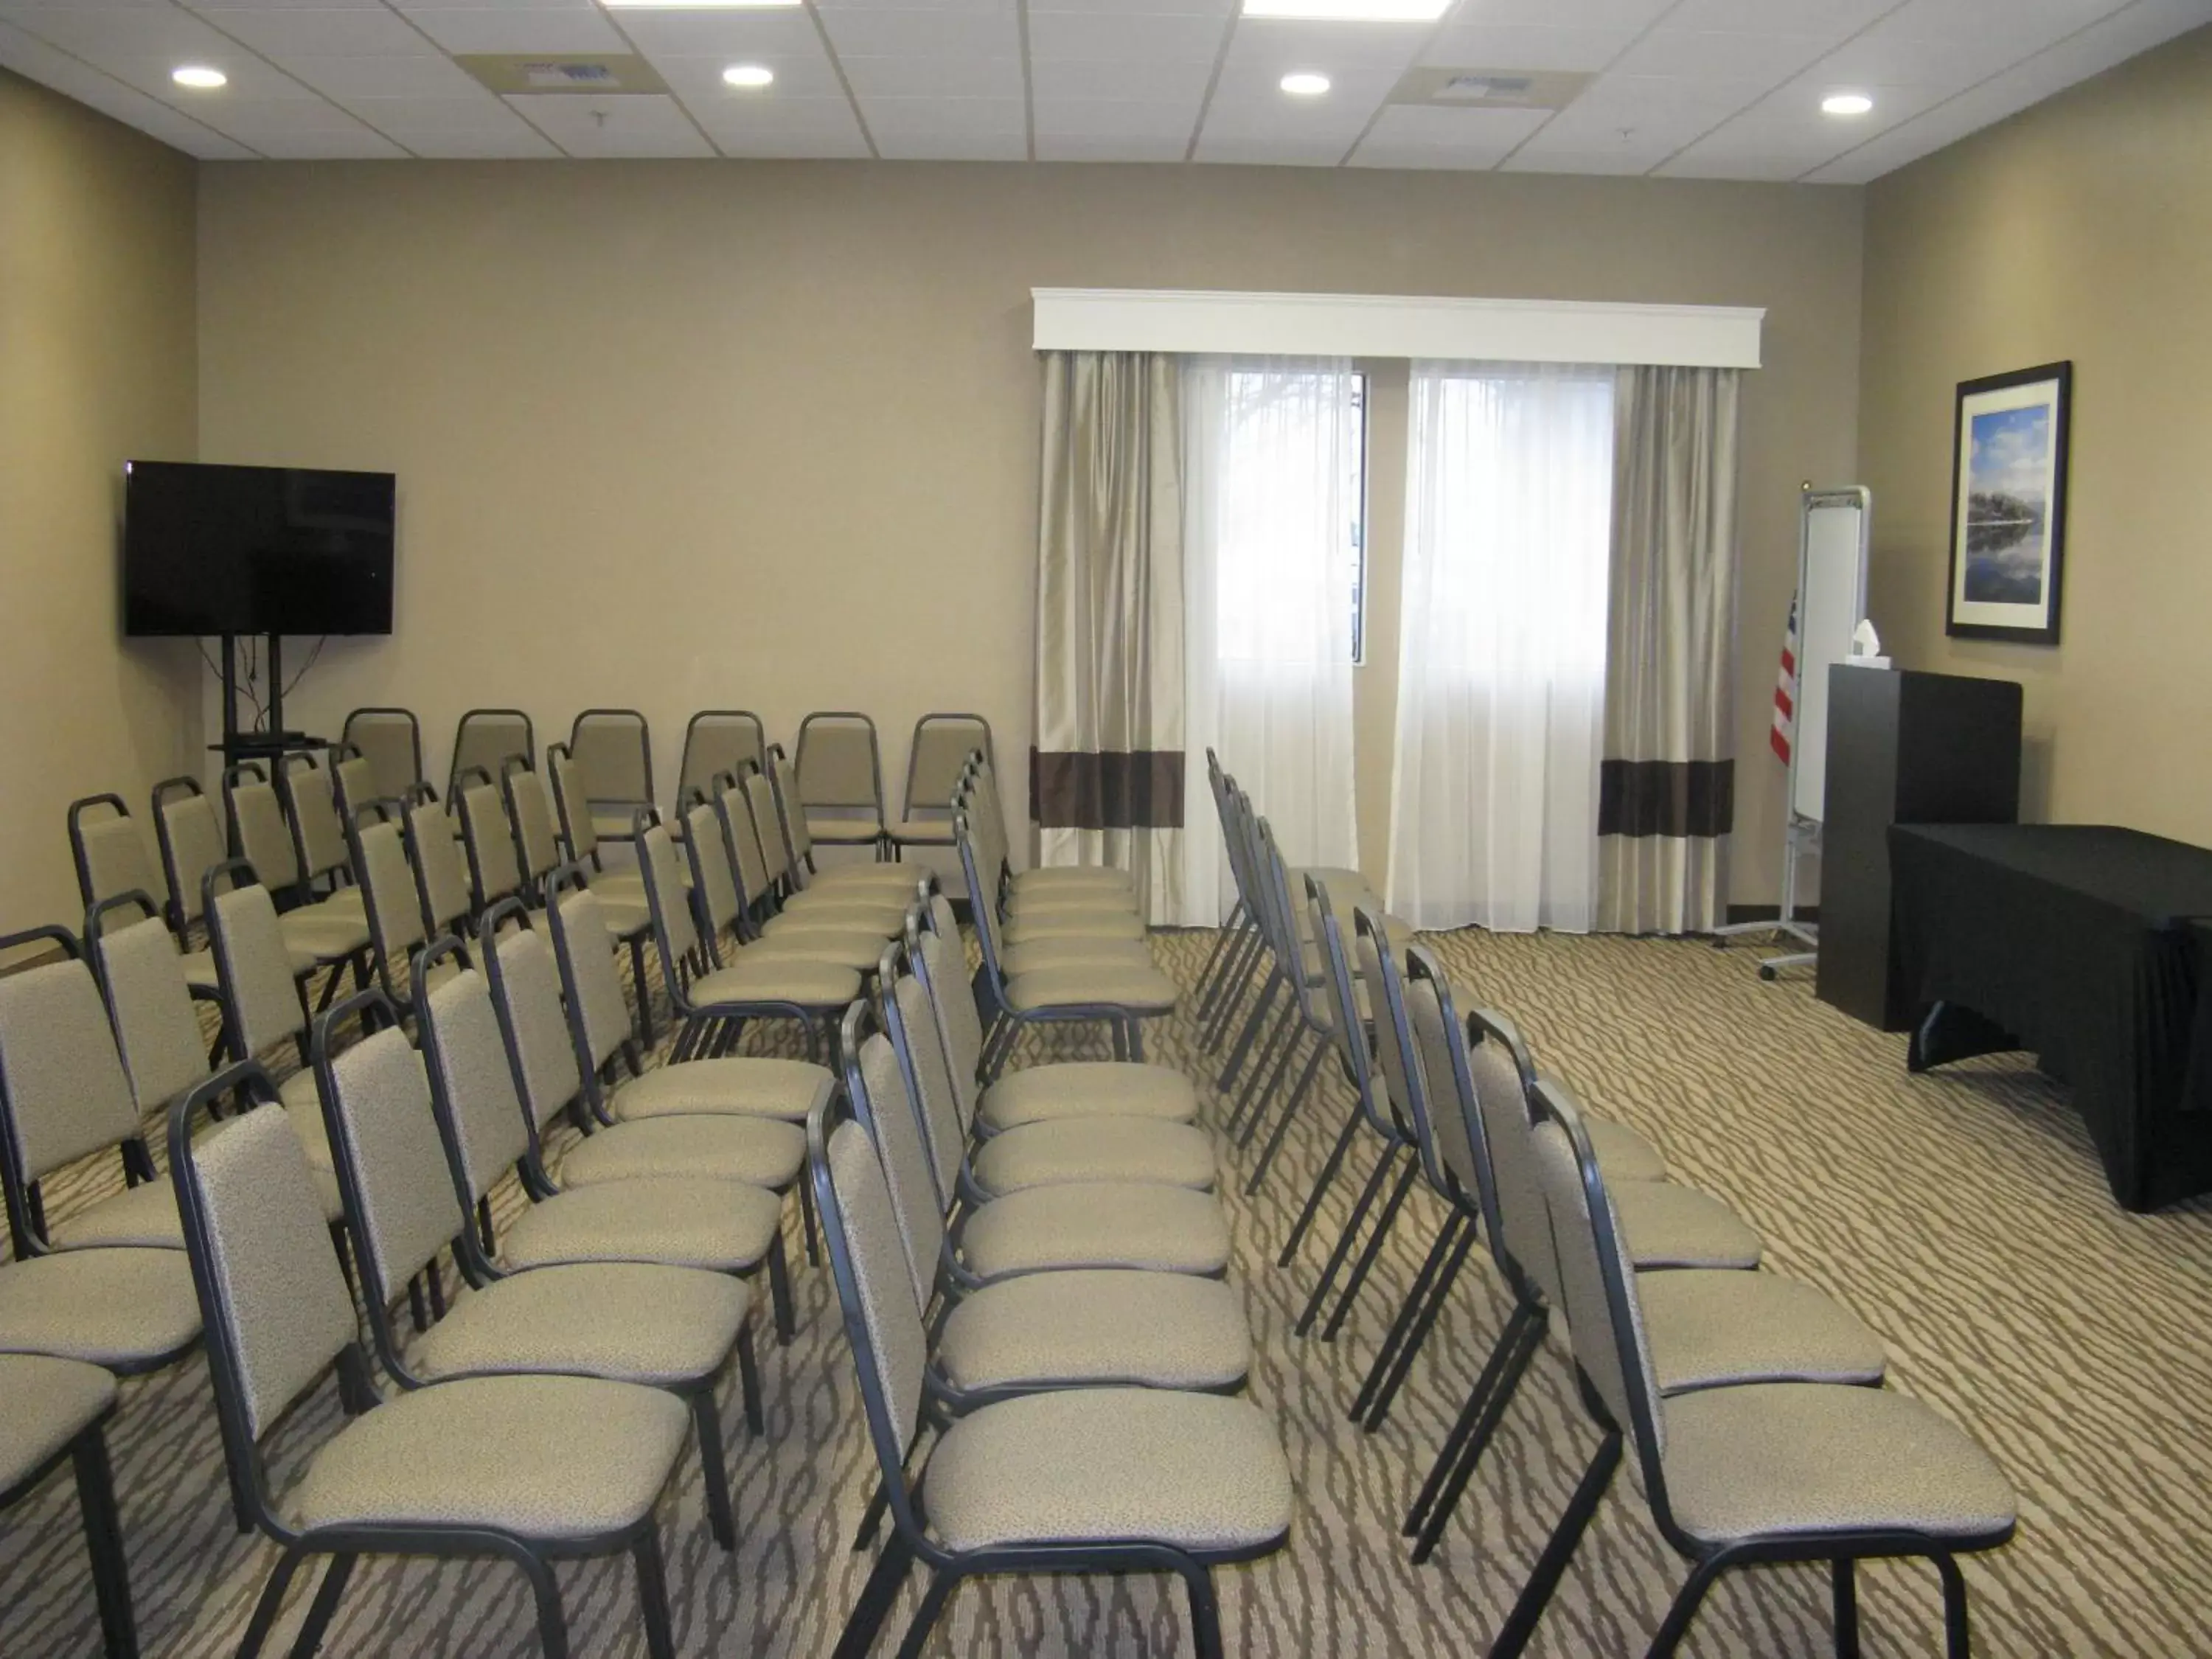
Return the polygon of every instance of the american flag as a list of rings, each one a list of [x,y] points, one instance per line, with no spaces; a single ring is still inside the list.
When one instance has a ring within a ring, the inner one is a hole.
[[[1796,657],[1799,645],[1797,598],[1793,594],[1778,669],[1770,738],[1771,749],[1786,764],[1791,757],[1795,707],[1798,688]]]

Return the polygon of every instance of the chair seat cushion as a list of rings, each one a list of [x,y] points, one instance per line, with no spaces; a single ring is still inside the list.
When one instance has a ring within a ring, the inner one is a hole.
[[[1610,1189],[1626,1249],[1638,1270],[1693,1267],[1746,1270],[1757,1267],[1762,1253],[1759,1237],[1723,1203],[1701,1192],[1666,1182],[1622,1182]]]
[[[763,932],[771,941],[783,939],[786,930],[862,933],[883,941],[902,929],[908,902],[902,898],[843,894],[823,894],[818,902],[806,902],[819,889],[797,896],[763,927]]]
[[[1601,1170],[1607,1182],[1662,1181],[1667,1178],[1668,1170],[1663,1156],[1655,1145],[1639,1133],[1617,1122],[1585,1113],[1583,1121]]]
[[[1142,941],[1148,933],[1142,919],[1131,911],[1085,910],[1068,912],[1046,912],[1009,918],[1000,932],[1006,945],[1011,948],[1049,939],[1097,939]]]
[[[834,966],[860,974],[877,968],[887,942],[886,935],[844,930],[835,932],[795,933],[780,932],[744,947],[738,965],[757,962],[783,961]]]
[[[1886,1370],[1886,1355],[1879,1340],[1855,1315],[1811,1285],[1769,1273],[1691,1269],[1638,1274],[1638,1285],[1653,1363],[1663,1393],[1743,1383],[1792,1381],[1864,1385],[1880,1382]]]
[[[421,1375],[434,1378],[471,1373],[569,1374],[658,1385],[677,1385],[710,1376],[724,1364],[752,1307],[750,1286],[726,1274],[647,1264],[596,1263],[545,1267],[505,1276],[479,1291],[465,1292],[408,1350],[408,1361]]]
[[[1149,946],[1141,939],[1064,937],[1034,940],[1005,948],[999,956],[1002,973],[1021,975],[1071,966],[1149,967],[1154,963]]]
[[[783,1200],[762,1187],[694,1177],[660,1176],[583,1188],[527,1206],[501,1233],[500,1265],[520,1268],[565,1261],[656,1262],[726,1272],[746,1272],[765,1259],[779,1234]]]
[[[1023,1125],[994,1135],[974,1152],[970,1164],[976,1182],[988,1194],[997,1194],[1073,1182],[1135,1182],[1206,1190],[1212,1187],[1215,1176],[1214,1147],[1206,1133],[1194,1126],[1140,1117],[1098,1116]]]
[[[978,1121],[987,1131],[1006,1130],[1024,1123],[1103,1115],[1149,1118],[1179,1122],[1194,1122],[1200,1109],[1196,1087],[1188,1076],[1170,1066],[1142,1063],[1089,1060],[1041,1065],[1006,1074],[984,1091],[978,1107]]]
[[[686,994],[692,1006],[710,1013],[717,1006],[772,1001],[794,1003],[806,1008],[842,1008],[859,994],[860,979],[855,970],[829,964],[765,956],[756,958],[742,952],[737,964],[707,975],[693,981]]]
[[[601,899],[603,905],[618,902],[641,906],[646,902],[643,874],[633,866],[587,871],[589,889]],[[678,824],[672,823],[671,829],[672,834]]]
[[[761,930],[766,942],[781,951],[795,949],[802,952],[827,946],[880,952],[890,935],[890,924],[881,927],[872,925],[889,910],[887,904],[853,912],[849,920],[842,913],[804,910],[785,911],[770,917]]]
[[[304,1069],[285,1079],[279,1085],[279,1099],[307,1154],[311,1169],[329,1173],[335,1169],[334,1157],[328,1138],[327,1125],[321,1113],[319,1089],[314,1073]]]
[[[178,958],[185,982],[193,991],[211,991],[218,988],[220,981],[217,967],[210,951],[200,950],[182,952]]]
[[[780,1190],[795,1178],[805,1158],[805,1133],[798,1125],[761,1117],[687,1115],[659,1116],[604,1128],[573,1146],[561,1159],[556,1178],[565,1190],[658,1176],[697,1176]]]
[[[1150,1014],[1166,1013],[1176,1006],[1179,993],[1176,983],[1155,967],[1085,965],[1042,970],[1014,976],[1006,981],[1006,1000],[1015,1011],[1029,1012],[1077,1006],[1100,1006]]]
[[[881,819],[872,813],[843,816],[808,814],[805,819],[807,836],[816,842],[835,845],[865,845],[879,839],[884,831]]]
[[[182,1250],[165,1249],[100,1249],[69,1251],[0,1267],[0,1351],[53,1353],[125,1371],[144,1369],[189,1348],[201,1334],[201,1316],[187,1256]]]
[[[757,1057],[704,1059],[660,1066],[615,1090],[609,1109],[617,1119],[626,1121],[696,1114],[765,1117],[803,1124],[816,1106],[829,1098],[836,1087],[834,1075],[827,1067],[797,1060]]]
[[[1667,1401],[1663,1470],[1675,1521],[1692,1536],[1711,1546],[1781,1534],[1824,1534],[1850,1531],[1905,1532],[1956,1540],[1996,1540],[2009,1534],[2017,1515],[2015,1493],[1990,1456],[1954,1425],[1911,1397],[1881,1389],[1804,1383],[1778,1383],[1705,1391]]]
[[[58,1249],[70,1250],[119,1246],[136,1246],[179,1249],[185,1248],[182,1227],[173,1187],[167,1176],[122,1190],[83,1208],[51,1218],[48,1230],[50,1239]]]
[[[1077,891],[1086,890],[1108,893],[1133,895],[1135,889],[1133,878],[1128,872],[1112,867],[1089,866],[1044,866],[1018,872],[1012,877],[1012,886],[1018,890],[1045,891],[1050,890]]]
[[[1142,1389],[1043,1393],[988,1406],[952,1425],[930,1457],[922,1480],[923,1506],[933,1530],[955,1553],[1030,1543],[1156,1540],[1203,1556],[1236,1556],[1262,1551],[1288,1534],[1294,1501],[1289,1465],[1271,1421],[1243,1400]]]
[[[1135,905],[1133,895],[1103,890],[1017,889],[1008,896],[1003,908],[1009,920],[1054,915],[1111,918],[1135,915]]]
[[[629,893],[611,893],[603,889],[599,881],[591,883],[591,891],[599,901],[606,927],[617,938],[625,941],[649,931],[651,920],[649,904],[641,890]]]
[[[951,846],[955,843],[950,820],[944,818],[917,818],[902,820],[890,826],[889,833],[891,839],[904,845]]]
[[[324,1445],[282,1504],[291,1522],[302,1528],[380,1524],[484,1528],[535,1540],[584,1539],[630,1528],[651,1512],[684,1443],[690,1420],[684,1403],[663,1390],[577,1376],[500,1376],[463,1379],[400,1394],[350,1421]]]
[[[918,867],[869,861],[827,863],[807,873],[805,890],[852,896],[857,893],[867,893],[878,897],[896,896],[905,902],[912,900],[918,883],[927,872]]]
[[[0,1414],[0,1492],[27,1480],[87,1428],[100,1420],[112,1406],[118,1391],[113,1376],[100,1367],[77,1360],[36,1355],[0,1354],[0,1399],[8,1402],[5,1413]]]
[[[1223,1282],[1181,1274],[1101,1270],[1023,1276],[984,1287],[957,1304],[945,1320],[934,1358],[945,1380],[963,1391],[1127,1385],[1205,1390],[1234,1388],[1248,1375],[1253,1353],[1249,1326],[1239,1296]]]
[[[1220,1204],[1212,1194],[1164,1184],[1098,1183],[1082,1186],[1030,1188],[984,1204],[971,1214],[959,1238],[962,1264],[975,1277],[987,1282],[1028,1273],[1082,1267],[1120,1267],[1216,1276],[1225,1271],[1231,1247],[1228,1221]]]
[[[289,950],[312,956],[318,963],[339,961],[368,946],[371,939],[365,918],[336,917],[325,913],[320,906],[287,912],[279,917],[280,932]]]

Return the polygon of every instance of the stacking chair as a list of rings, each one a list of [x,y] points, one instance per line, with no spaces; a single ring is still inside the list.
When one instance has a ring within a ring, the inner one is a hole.
[[[362,707],[349,712],[341,728],[340,745],[353,749],[368,763],[370,793],[361,799],[410,799],[426,784],[419,720],[410,710],[394,707]]]
[[[301,1561],[315,1553],[331,1557],[292,1652],[311,1656],[320,1644],[360,1555],[493,1557],[519,1566],[531,1583],[542,1644],[550,1659],[565,1659],[567,1635],[553,1559],[628,1552],[635,1560],[650,1655],[673,1659],[655,1509],[681,1455],[690,1423],[683,1402],[665,1390],[577,1376],[470,1376],[380,1399],[360,1342],[352,1299],[320,1233],[313,1185],[297,1143],[270,1112],[248,1112],[193,1145],[188,1096],[173,1118],[171,1140],[228,1465],[252,1523],[283,1549],[240,1645],[245,1659],[260,1652]],[[270,1486],[262,1448],[268,1437],[334,1368],[349,1420],[316,1449],[281,1500]],[[210,1080],[210,1094],[254,1086],[250,1066]]]
[[[651,938],[651,913],[645,901],[642,878],[635,867],[611,872],[604,867],[592,814],[585,806],[582,781],[565,744],[549,744],[545,775],[538,777],[538,793],[541,799],[550,796],[551,824],[558,838],[557,862],[573,863],[580,869],[604,906],[606,919],[629,951],[636,1001],[636,1030],[640,1040],[649,1044],[655,1041],[651,990],[646,970],[646,955]],[[542,838],[532,805],[513,810],[519,836],[529,842]],[[543,854],[525,860],[534,864]]]
[[[94,977],[73,933],[50,925],[0,938],[0,954],[34,943],[58,949],[59,958],[0,978],[0,1177],[14,1252],[18,1259],[111,1246],[179,1248],[182,1243],[172,1188],[157,1173],[142,1133],[138,1112]],[[112,1152],[119,1156],[125,1188],[61,1218],[46,1214],[40,1183],[82,1159]]]
[[[781,1334],[792,1330],[781,1198],[747,1183],[686,1176],[635,1176],[556,1191],[538,1152],[535,1122],[525,1106],[488,981],[458,939],[447,938],[428,946],[416,971],[453,957],[458,968],[423,999],[419,1020],[426,1071],[457,1194],[479,1226],[457,1247],[464,1277],[477,1285],[491,1267],[520,1271],[556,1262],[631,1261],[698,1267],[748,1279],[766,1267]],[[530,1204],[500,1237],[493,1224],[489,1195],[508,1172],[517,1172]]]
[[[771,871],[783,867],[769,862],[746,791],[757,783],[766,796],[767,782],[756,773],[741,787],[732,774],[717,778],[709,795],[736,889],[738,932],[744,944],[767,939],[869,952],[869,967],[887,936],[884,924],[892,913],[893,901],[888,894],[878,899],[838,901],[832,894],[784,895]]]
[[[831,1123],[827,1106],[809,1124],[811,1153],[844,1322],[893,1528],[838,1643],[841,1655],[865,1655],[917,1559],[931,1570],[929,1587],[900,1651],[916,1655],[963,1577],[996,1572],[1176,1573],[1188,1588],[1195,1652],[1216,1659],[1223,1651],[1212,1568],[1269,1554],[1287,1539],[1294,1504],[1289,1467],[1266,1415],[1241,1400],[1157,1389],[1073,1389],[1030,1394],[981,1406],[946,1426],[909,1484],[908,1464],[927,1418],[927,1340],[881,1161],[857,1122]]]
[[[40,1355],[0,1353],[0,1398],[7,1401],[7,1414],[0,1419],[0,1511],[27,1497],[66,1462],[72,1467],[90,1559],[106,1659],[136,1659],[137,1633],[104,1425],[114,1413],[118,1391],[115,1377],[98,1366],[73,1359]]]
[[[1013,871],[1006,847],[1006,816],[997,787],[995,767],[988,753],[980,751],[972,756],[969,769],[969,785],[980,797],[970,819],[981,818],[987,843],[996,854],[987,873],[997,873],[1002,908],[1011,913],[1023,902],[1034,899],[1049,899],[1056,903],[1073,898],[1111,896],[1133,902],[1135,889],[1133,878],[1126,871],[1098,866],[1053,866]]]
[[[455,793],[448,801],[457,811],[469,870],[471,911],[478,915],[502,899],[525,895],[526,890],[512,827],[494,775],[481,768],[473,768],[458,776]]]
[[[337,795],[335,773],[326,772],[312,753],[301,752],[281,757],[277,759],[275,784],[291,833],[303,896],[339,902],[346,911],[359,914],[366,900],[354,887],[356,878]]]
[[[823,872],[814,884],[800,886],[798,864],[772,772],[749,775],[742,786],[756,848],[760,858],[763,888],[775,911],[763,930],[771,936],[782,928],[869,932],[885,939],[901,925],[916,880],[913,872],[889,866],[850,864]],[[732,826],[742,833],[744,827],[732,816]]]
[[[644,714],[635,709],[594,708],[580,712],[573,723],[567,747],[583,786],[586,806],[599,837],[621,837],[629,835],[636,809],[654,804],[650,734]]]
[[[473,914],[471,884],[464,848],[452,835],[452,821],[446,808],[427,797],[409,805],[400,821],[404,845],[412,870],[425,935],[434,939],[464,927]]]
[[[281,928],[289,947],[313,958],[318,969],[352,968],[359,988],[367,987],[371,940],[361,894],[349,889],[328,899],[314,900],[310,894],[279,796],[255,764],[250,763],[227,769],[222,784],[240,854],[278,905]],[[325,989],[325,1000],[338,982],[334,971]]]
[[[826,866],[817,864],[811,816],[803,805],[795,766],[777,744],[770,746],[766,770],[775,800],[774,819],[780,830],[793,885],[805,890],[834,890],[841,893],[868,892],[902,895],[911,887],[912,872],[873,863],[853,861]],[[763,822],[761,831],[765,838],[769,826]]]
[[[687,724],[678,781],[678,801],[689,799],[694,792],[711,794],[714,781],[721,775],[740,775],[747,764],[758,770],[766,762],[765,731],[759,714],[748,710],[709,709],[695,713]]]
[[[411,1018],[419,990],[411,979],[412,957],[429,939],[433,925],[441,933],[466,911],[465,893],[459,895],[459,913],[432,920],[422,898],[422,884],[410,856],[409,810],[398,800],[368,801],[347,818],[345,828],[365,903],[380,982],[386,998],[402,1018]],[[448,860],[454,859],[451,836],[444,833],[441,813],[434,803],[414,809],[425,814],[432,836]]]
[[[951,847],[951,799],[962,778],[969,755],[979,752],[990,760],[994,755],[990,724],[981,714],[963,713],[931,713],[918,719],[911,738],[899,820],[890,827],[886,837],[896,855],[908,847]]]
[[[888,827],[876,728],[871,717],[854,711],[817,711],[802,718],[796,746],[797,810],[809,842],[834,846],[866,846],[884,851]]]
[[[167,895],[167,917],[173,931],[188,948],[194,943],[193,928],[202,922],[203,880],[208,871],[232,856],[228,833],[196,778],[179,776],[158,782],[152,791],[152,811]]]
[[[82,900],[88,912],[105,900],[138,891],[166,900],[166,884],[121,797],[112,793],[85,798],[71,804],[68,815],[70,836]],[[194,996],[213,998],[216,975],[212,957],[202,948],[182,950],[181,966]],[[157,911],[167,923],[173,916],[172,906],[161,902]]]
[[[509,1274],[480,1262],[482,1283],[404,1345],[391,1316],[400,1294],[471,1230],[452,1187],[422,1059],[396,1028],[383,1030],[333,1059],[321,1039],[334,1017],[375,1024],[380,994],[366,993],[318,1023],[317,1073],[329,1137],[336,1155],[350,1225],[360,1240],[361,1285],[376,1354],[386,1372],[409,1388],[465,1376],[519,1373],[586,1376],[666,1389],[685,1401],[694,1416],[713,1534],[726,1550],[736,1546],[716,1392],[734,1362],[740,1371],[748,1423],[756,1436],[763,1431],[750,1331],[750,1289],[725,1275],[651,1263],[575,1263]]]
[[[511,757],[502,763],[499,778],[501,802],[511,836],[519,881],[516,891],[534,908],[543,908],[545,880],[563,861],[550,795],[537,770],[519,757]]]
[[[684,844],[696,919],[709,967],[717,969],[743,962],[757,963],[771,957],[842,967],[864,975],[872,973],[884,942],[884,935],[872,933],[781,932],[773,939],[756,935],[720,800],[702,799],[683,815]]]
[[[1858,1650],[1855,1565],[1860,1559],[1921,1556],[1934,1562],[1942,1583],[1948,1654],[1965,1659],[1970,1646],[1967,1595],[1956,1556],[2002,1546],[2014,1532],[2017,1498],[1999,1468],[1969,1437],[1920,1402],[1883,1389],[1796,1380],[1668,1394],[1641,1304],[1650,1280],[1636,1272],[1595,1153],[1566,1092],[1549,1082],[1536,1089],[1533,1159],[1550,1219],[1581,1396],[1603,1436],[1598,1450],[1492,1651],[1502,1659],[1522,1652],[1621,1458],[1625,1440],[1632,1440],[1644,1495],[1662,1536],[1693,1565],[1648,1650],[1656,1659],[1673,1655],[1712,1583],[1729,1568],[1765,1562],[1825,1560],[1830,1564],[1838,1654]]]
[[[641,811],[637,840],[657,951],[677,1031],[675,1059],[688,1059],[710,1042],[715,1053],[724,1052],[737,1041],[745,1023],[754,1019],[795,1019],[806,1035],[810,1058],[820,1058],[824,1027],[834,1040],[836,1020],[860,989],[860,975],[850,968],[775,955],[747,956],[730,967],[714,968],[708,963],[679,874],[678,855],[667,830]]]
[[[496,777],[499,766],[511,754],[535,762],[536,751],[533,725],[526,712],[511,708],[475,708],[462,714],[457,725],[453,747],[447,799],[450,803],[458,793],[464,774],[480,769],[487,778]]]

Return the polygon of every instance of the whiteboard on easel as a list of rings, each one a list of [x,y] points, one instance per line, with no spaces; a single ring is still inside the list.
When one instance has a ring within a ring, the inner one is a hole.
[[[1854,630],[1865,614],[1868,553],[1871,513],[1870,492],[1863,487],[1807,491],[1802,495],[1798,602],[1797,694],[1791,748],[1790,804],[1795,815],[1816,823],[1824,820],[1829,669],[1848,657]]]

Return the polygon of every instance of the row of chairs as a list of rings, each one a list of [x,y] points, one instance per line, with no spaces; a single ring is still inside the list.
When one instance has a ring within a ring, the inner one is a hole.
[[[1462,1017],[1443,965],[1369,897],[1346,905],[1328,872],[1306,872],[1296,913],[1266,823],[1218,766],[1216,794],[1254,943],[1232,934],[1218,948],[1211,990],[1232,1006],[1244,979],[1291,987],[1297,1025],[1315,1029],[1349,1085],[1354,1104],[1281,1261],[1291,1261],[1323,1193],[1358,1139],[1375,1141],[1379,1154],[1298,1325],[1308,1330],[1363,1228],[1365,1247],[1322,1335],[1333,1337],[1418,1181],[1445,1216],[1349,1410],[1369,1431],[1382,1424],[1478,1241],[1485,1242],[1514,1309],[1404,1521],[1418,1563],[1435,1549],[1554,1317],[1565,1318],[1577,1391],[1601,1435],[1599,1448],[1490,1651],[1502,1659],[1522,1651],[1627,1447],[1662,1535],[1693,1565],[1650,1651],[1672,1654],[1715,1577],[1741,1564],[1810,1559],[1830,1563],[1838,1654],[1858,1651],[1855,1563],[1871,1557],[1920,1556],[1934,1561],[1942,1579],[1948,1651],[1962,1657],[1969,1646],[1966,1596],[1956,1556],[2002,1545],[2012,1534],[2017,1504],[2000,1470],[1969,1437],[1920,1403],[1887,1389],[1881,1344],[1854,1316],[1813,1288],[1761,1270],[1759,1237],[1719,1201],[1670,1181],[1663,1156],[1649,1139],[1583,1109],[1565,1083],[1539,1072],[1524,1036],[1502,1012],[1474,1006]],[[1259,1100],[1277,1085],[1298,1038],[1286,1015],[1282,1061]],[[1316,977],[1324,1006],[1303,1009],[1296,993]],[[1247,1097],[1245,1129],[1266,1109]],[[1304,1091],[1288,1100],[1277,1138]]]
[[[853,711],[818,711],[800,720],[795,745],[798,800],[818,842],[869,848],[888,859],[908,848],[951,845],[946,803],[969,751],[994,752],[991,728],[984,716],[966,713],[930,713],[917,720],[911,734],[899,811],[889,811],[878,732],[870,716]],[[656,803],[651,734],[644,714],[634,709],[592,708],[576,715],[566,741],[599,835],[611,839],[626,836],[636,809]],[[718,775],[766,768],[770,747],[761,716],[750,710],[700,710],[687,723],[674,800],[676,812],[706,792]],[[428,787],[419,720],[404,708],[370,707],[352,710],[343,723],[340,744],[365,758],[378,796],[407,798]],[[477,708],[461,715],[453,742],[445,794],[451,799],[468,773],[479,769],[494,779],[511,756],[538,764],[536,726],[526,711]]]

